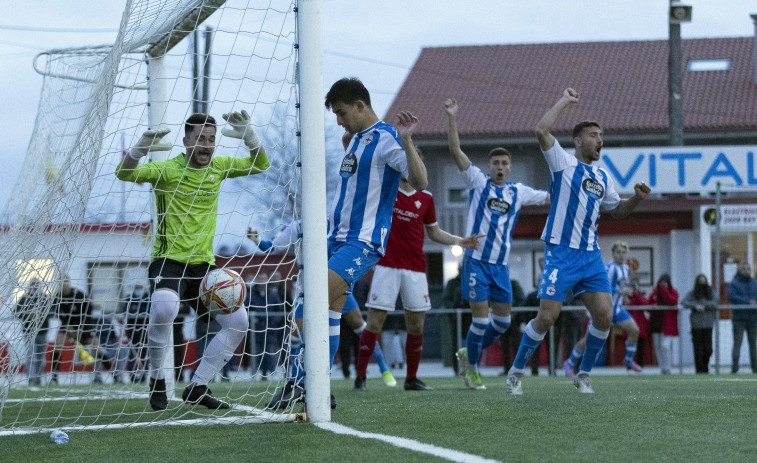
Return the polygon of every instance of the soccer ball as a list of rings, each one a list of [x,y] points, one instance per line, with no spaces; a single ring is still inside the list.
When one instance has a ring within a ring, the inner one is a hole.
[[[231,269],[215,269],[207,273],[203,279],[200,286],[200,299],[203,305],[209,310],[212,315],[219,314],[228,314],[232,313],[241,307],[245,298],[245,283],[241,276],[236,272]]]

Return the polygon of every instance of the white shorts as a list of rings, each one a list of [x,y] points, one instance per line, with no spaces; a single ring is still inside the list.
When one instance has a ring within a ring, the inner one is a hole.
[[[422,312],[430,310],[431,306],[428,291],[426,273],[402,269],[392,268],[376,265],[366,306],[374,309],[386,311],[394,311],[398,294],[400,293],[405,311]]]

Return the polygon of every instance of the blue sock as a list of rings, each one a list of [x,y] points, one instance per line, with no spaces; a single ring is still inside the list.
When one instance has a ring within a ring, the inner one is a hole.
[[[389,368],[385,361],[383,353],[378,342],[376,342],[373,353],[373,359],[379,367],[382,374],[390,369]]]
[[[297,346],[293,350],[290,357],[291,365],[290,377],[292,381],[299,384],[304,381],[304,357],[303,353],[304,347],[304,342],[298,342]]]
[[[340,340],[340,327],[341,313],[329,310],[329,370],[333,364],[334,358],[338,349]]]
[[[533,354],[535,350],[544,339],[546,332],[540,333],[533,328],[533,321],[530,321],[527,325],[511,369],[510,372],[515,372],[522,373],[525,369],[526,364]]]
[[[482,350],[488,347],[497,339],[507,331],[511,324],[511,316],[504,316],[492,315],[492,319],[487,326],[483,337],[482,346]]]
[[[473,317],[466,339],[468,362],[470,366],[477,366],[480,360],[483,338],[489,320],[486,318]]]
[[[585,352],[577,347],[574,347],[569,358],[569,360],[570,364],[575,365],[581,360]]]
[[[592,322],[589,326],[586,338],[586,345],[583,358],[579,369],[579,373],[589,373],[591,370],[598,356],[601,352],[609,335],[610,330],[609,328],[604,330],[597,328]]]
[[[626,352],[624,361],[627,363],[631,363],[634,361],[634,357],[637,350],[637,343],[633,343],[628,341],[627,340],[625,344],[626,348]]]

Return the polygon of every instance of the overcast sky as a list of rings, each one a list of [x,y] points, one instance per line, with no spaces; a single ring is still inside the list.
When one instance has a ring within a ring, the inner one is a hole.
[[[374,107],[379,116],[383,116],[422,48],[456,45],[666,39],[668,34],[667,16],[668,2],[664,0],[542,0],[536,2],[493,0],[478,0],[474,2],[455,2],[444,0],[382,1],[323,0],[324,58],[324,84],[326,88],[334,81],[343,76],[356,76],[362,79],[371,92]],[[112,43],[121,18],[123,2],[114,2],[27,0],[22,8],[5,8],[0,24],[0,91],[3,107],[0,117],[4,132],[0,146],[0,210],[4,205],[10,188],[15,182],[32,131],[43,77],[34,72],[32,65],[35,55],[48,49]],[[749,14],[757,14],[757,0],[692,0],[684,3],[693,5],[693,21],[682,26],[682,38],[746,36],[754,36],[754,25]]]

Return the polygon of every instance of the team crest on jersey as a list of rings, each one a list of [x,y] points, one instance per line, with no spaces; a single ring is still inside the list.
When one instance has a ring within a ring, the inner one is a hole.
[[[550,296],[554,296],[556,292],[555,286],[553,285],[549,285],[546,290],[546,294]]]
[[[487,206],[493,213],[498,214],[507,214],[511,206],[510,204],[503,200],[499,198],[491,198],[487,200]]]
[[[470,299],[474,299],[476,298],[476,294],[475,290],[471,289],[469,292],[469,295]]]
[[[367,145],[371,143],[373,138],[373,133],[370,133],[372,134],[368,134],[365,138],[363,138],[362,142]]]
[[[415,204],[416,208],[420,209],[420,208],[422,205],[422,203],[418,200],[416,200],[414,204]]]
[[[355,174],[358,165],[358,161],[354,151],[350,151],[343,159],[340,170],[340,177],[347,178]]]
[[[590,178],[586,178],[582,183],[582,189],[586,192],[601,199],[604,195],[604,189],[603,185],[596,181]]]
[[[209,179],[211,183],[215,183],[215,176],[211,174],[209,177]]]

